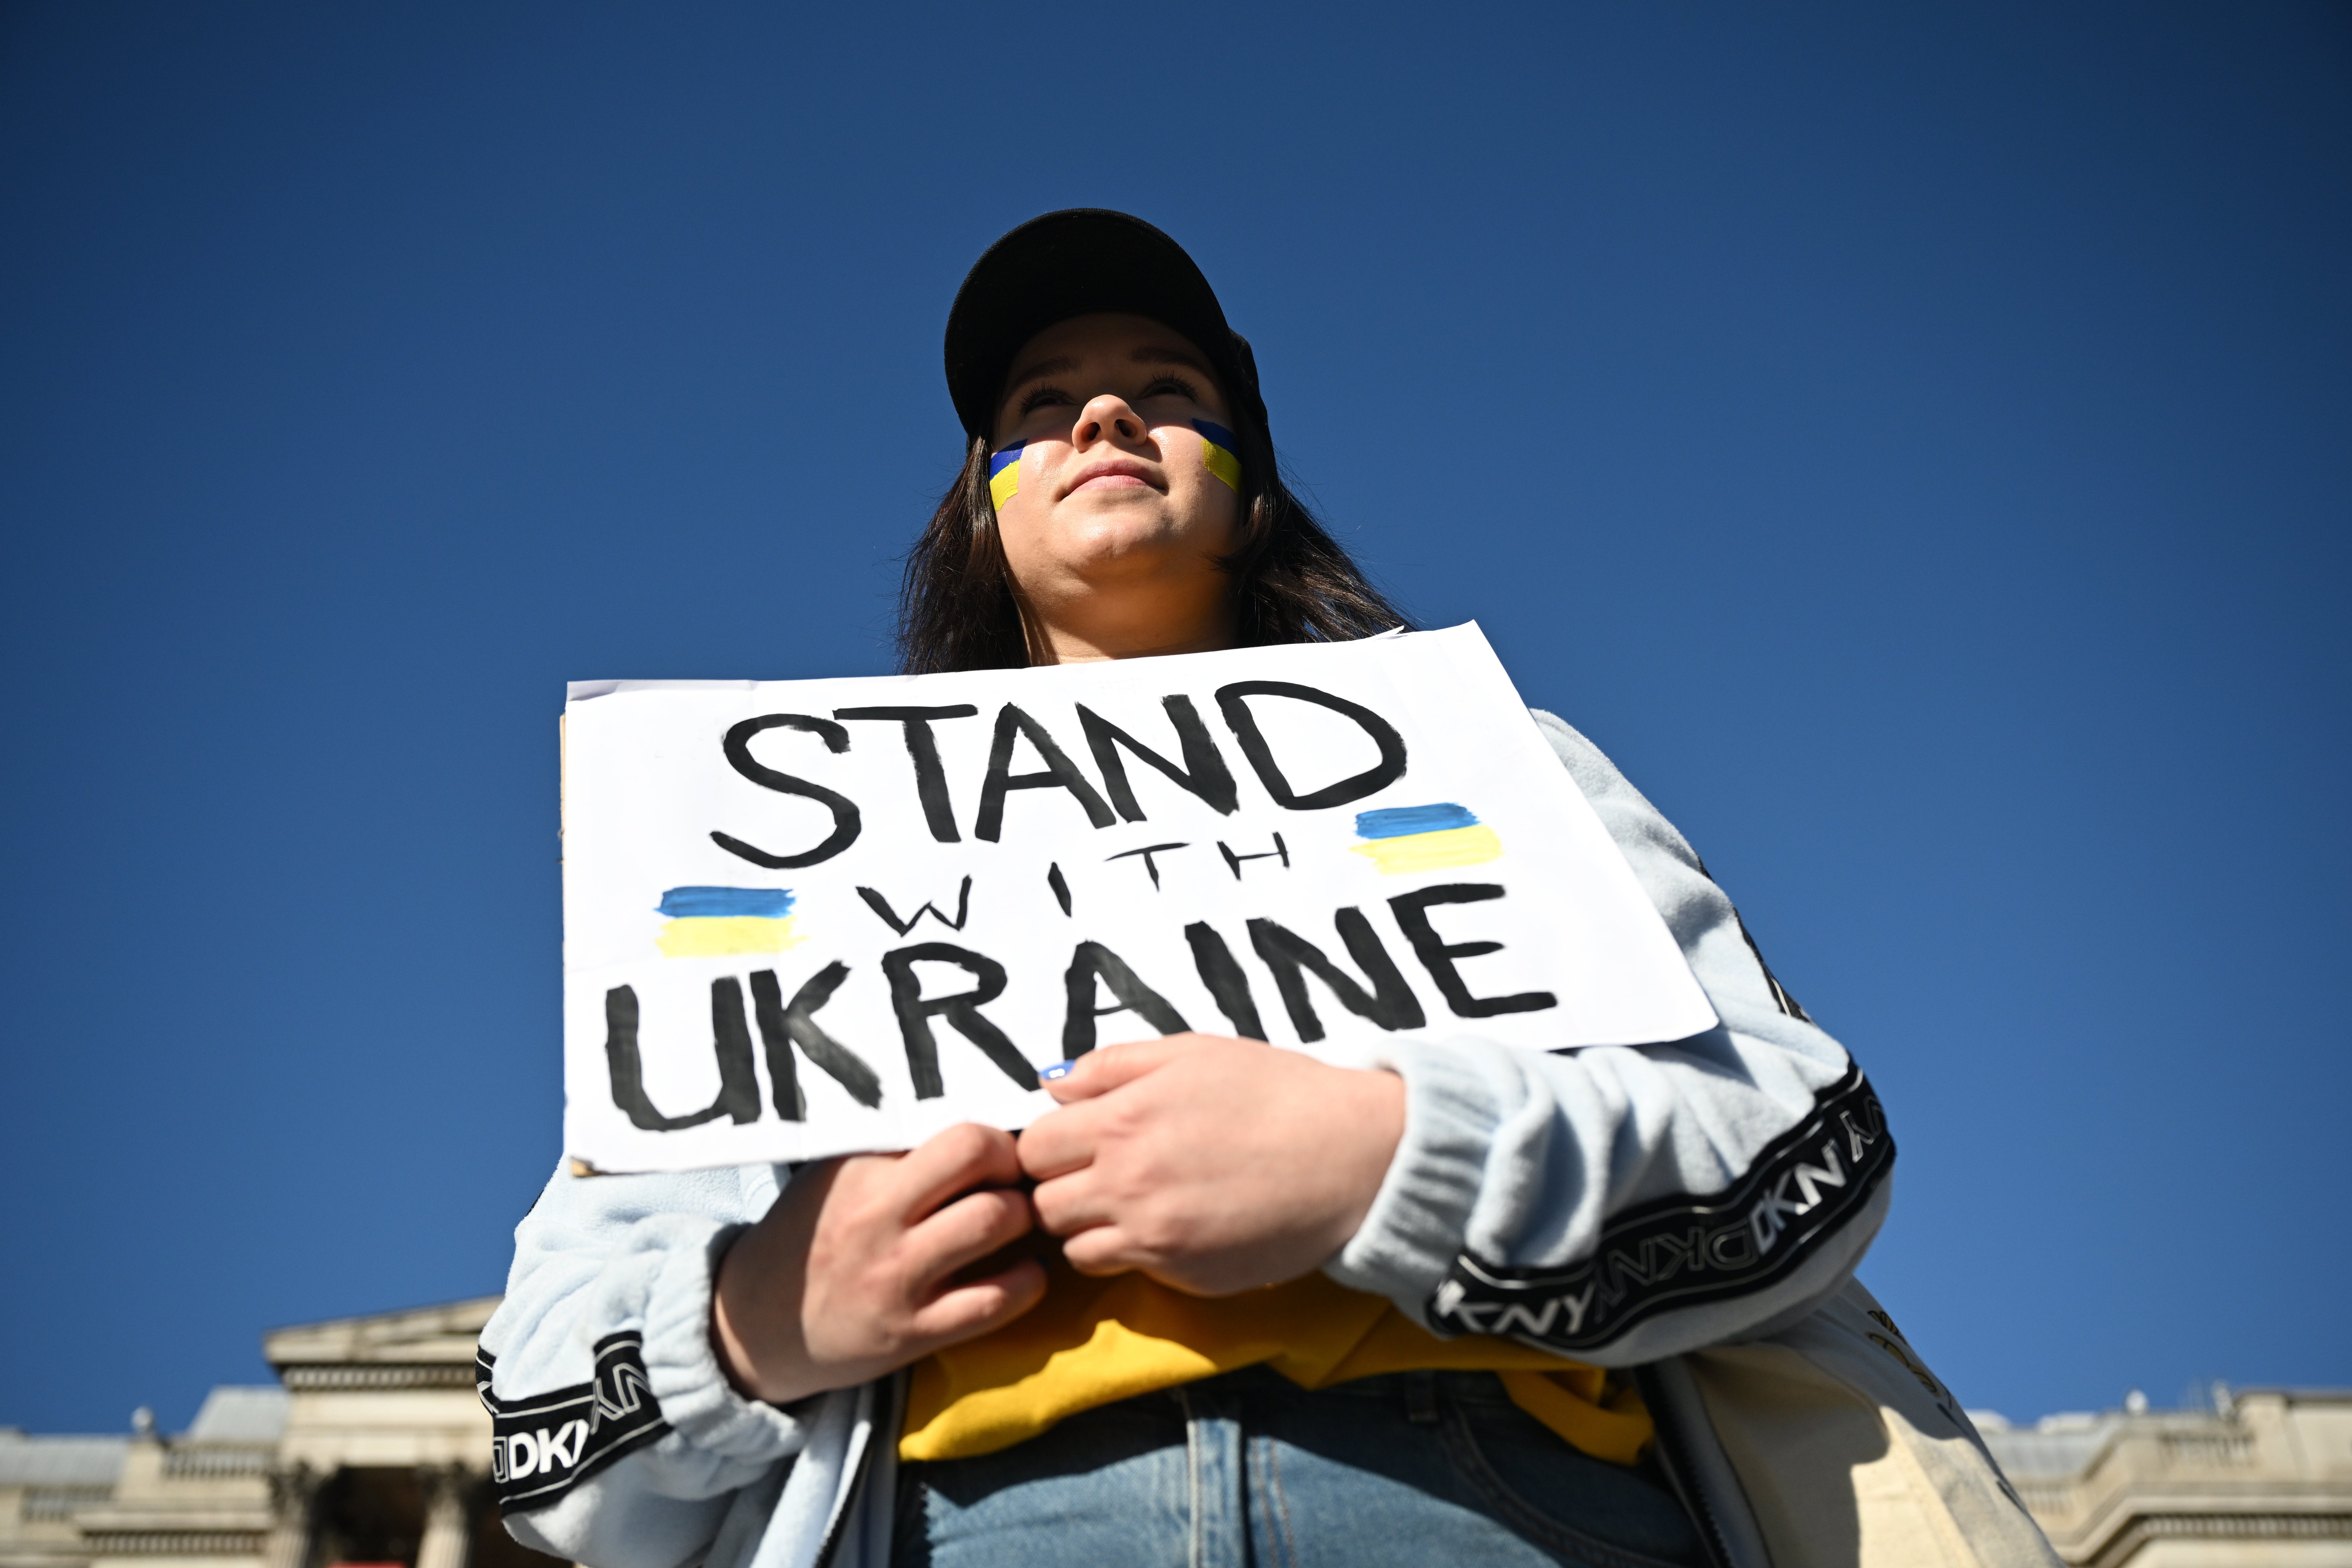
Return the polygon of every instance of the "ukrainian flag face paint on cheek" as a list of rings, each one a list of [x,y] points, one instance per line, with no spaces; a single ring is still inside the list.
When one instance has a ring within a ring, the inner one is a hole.
[[[1022,458],[1026,442],[1017,442],[993,453],[991,458],[990,489],[993,504],[1000,510],[1018,490]]]
[[[1241,488],[1242,468],[1237,454],[1238,442],[1233,432],[1211,421],[1193,419],[1191,425],[1203,440],[1203,460],[1210,472],[1238,493]]]

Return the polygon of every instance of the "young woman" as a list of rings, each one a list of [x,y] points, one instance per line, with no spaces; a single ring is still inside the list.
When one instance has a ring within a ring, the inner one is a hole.
[[[483,1394],[499,1421],[500,1499],[519,1539],[599,1568],[863,1563],[1703,1563],[1729,1555],[1702,1456],[1679,1459],[1626,1370],[1797,1320],[1840,1287],[1885,1215],[1892,1148],[1860,1074],[1779,986],[1690,847],[1580,735],[1535,717],[1673,931],[1723,1023],[1693,1039],[1536,1058],[1474,1038],[1392,1042],[1376,1069],[1344,1069],[1253,1041],[1193,1035],[1105,1048],[1046,1075],[1057,1108],[1017,1134],[967,1124],[906,1152],[688,1175],[554,1179],[521,1228],[509,1296],[483,1336]],[[1125,215],[1081,210],[1034,219],[992,247],[964,283],[947,329],[949,387],[969,438],[966,467],[908,562],[902,642],[911,672],[1155,656],[1385,632],[1401,619],[1279,481],[1252,355],[1192,260],[1165,235]],[[1823,1175],[1822,1138],[1852,1151]]]

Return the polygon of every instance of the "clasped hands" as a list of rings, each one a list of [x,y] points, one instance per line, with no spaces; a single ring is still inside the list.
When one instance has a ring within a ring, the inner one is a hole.
[[[1046,1288],[1044,1266],[1029,1257],[972,1279],[972,1268],[1037,1227],[1061,1239],[1067,1262],[1090,1276],[1138,1270],[1192,1295],[1219,1296],[1297,1279],[1325,1263],[1362,1225],[1404,1130],[1404,1085],[1391,1073],[1336,1068],[1257,1042],[1189,1034],[1096,1050],[1046,1088],[1058,1107],[1015,1135],[971,1123],[950,1128],[907,1153],[847,1156],[803,1171],[722,1258],[713,1293],[712,1343],[738,1390],[777,1405],[862,1383],[1008,1322],[1035,1304]]]

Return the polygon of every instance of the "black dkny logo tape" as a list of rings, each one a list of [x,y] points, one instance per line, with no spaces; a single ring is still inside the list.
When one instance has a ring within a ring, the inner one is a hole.
[[[1464,1253],[1433,1295],[1425,1315],[1438,1331],[1499,1335],[1556,1351],[1586,1351],[1609,1343],[1652,1316],[1754,1291],[1791,1272],[1861,1207],[1892,1165],[1895,1151],[1879,1102],[1856,1068],[1821,1092],[1809,1118],[1766,1146],[1747,1176],[1726,1193],[1703,1200],[1676,1196],[1629,1210],[1608,1224],[1591,1258],[1572,1267],[1535,1268],[1503,1267]]]
[[[639,1333],[625,1332],[609,1336],[596,1343],[593,1381],[531,1397],[502,1401],[492,1390],[493,1358],[487,1352],[478,1354],[478,1392],[493,1418],[491,1476],[502,1509],[526,1510],[552,1504],[578,1481],[614,1460],[665,1435],[669,1430],[649,1385]]]

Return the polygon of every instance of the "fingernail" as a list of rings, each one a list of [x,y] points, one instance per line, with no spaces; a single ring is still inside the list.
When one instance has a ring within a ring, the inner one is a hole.
[[[1052,1064],[1040,1069],[1039,1074],[1040,1079],[1046,1081],[1056,1080],[1069,1076],[1075,1069],[1076,1064],[1073,1061],[1066,1060]]]

